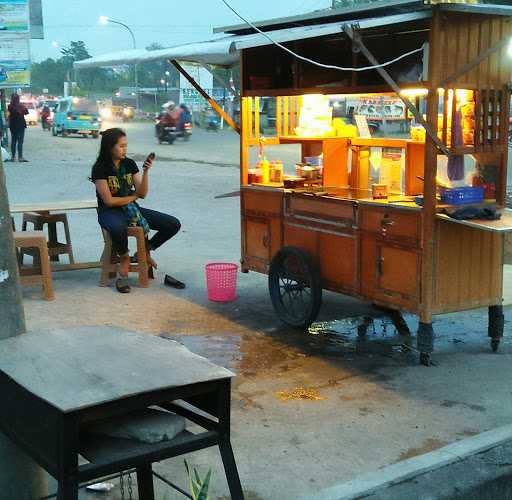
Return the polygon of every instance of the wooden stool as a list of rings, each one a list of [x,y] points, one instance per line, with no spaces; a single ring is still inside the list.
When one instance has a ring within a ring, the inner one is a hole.
[[[145,288],[149,286],[149,278],[148,274],[149,270],[147,262],[146,253],[145,235],[142,227],[128,227],[128,237],[132,237],[136,238],[137,250],[137,263],[130,263],[130,272],[138,272],[139,276],[139,286]],[[119,262],[119,258],[113,250],[111,237],[107,230],[102,229],[103,236],[105,244],[101,259],[102,267],[100,282],[100,286],[104,287],[108,286],[109,278],[115,277],[118,269]]]
[[[59,261],[59,255],[63,254],[67,254],[69,259],[69,264],[74,264],[74,259],[68,221],[66,214],[55,214],[28,212],[23,214],[22,231],[28,231],[28,223],[33,224],[33,231],[42,231],[45,224],[48,225],[48,253],[52,261]],[[63,223],[66,242],[61,244],[58,240],[57,229],[57,223]],[[35,259],[34,253],[29,249],[28,251],[24,250],[20,255],[23,262],[23,254],[31,255]]]
[[[19,265],[20,275],[20,283],[23,285],[42,284],[44,295],[47,300],[54,300],[51,271],[46,237],[43,231],[35,231],[31,232],[27,231],[13,232],[15,247],[20,249]],[[40,265],[34,265],[30,268],[26,269],[21,266],[22,252],[27,249],[34,250],[33,254],[38,253],[38,261]]]

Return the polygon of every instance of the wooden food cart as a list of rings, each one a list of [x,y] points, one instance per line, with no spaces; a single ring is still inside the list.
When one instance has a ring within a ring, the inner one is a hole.
[[[512,214],[505,209],[512,54],[512,6],[433,2],[435,6],[419,0],[384,0],[351,9],[340,9],[257,23],[263,35],[247,24],[217,30],[232,35],[212,41],[160,50],[231,125],[240,132],[242,270],[268,274],[271,300],[279,317],[290,326],[305,328],[318,316],[324,289],[364,299],[392,312],[400,332],[409,333],[399,313],[405,311],[419,315],[418,346],[421,362],[428,365],[433,347],[433,315],[488,307],[491,347],[496,351],[504,331],[503,292],[504,234],[512,229]],[[391,105],[398,95],[407,108],[403,121],[415,120],[409,137],[388,136],[370,137],[360,119],[358,134],[349,120],[332,119],[333,99],[356,98],[360,94],[372,94],[368,106]],[[228,66],[241,62],[241,107],[239,128],[178,63],[183,60]],[[300,179],[282,178],[282,174],[294,174],[295,164],[270,163],[265,156],[270,144],[274,150],[284,144],[297,144],[301,176],[308,180],[303,188]],[[466,207],[461,201],[487,216],[489,207],[496,207],[502,218],[496,221],[467,220],[468,212],[458,212],[459,221],[447,214]],[[262,99],[271,100],[275,115],[275,132],[262,135],[260,115]],[[450,190],[439,190],[441,170],[448,177]],[[95,63],[121,60],[105,57]],[[475,172],[467,179],[467,170]]]
[[[423,50],[387,67],[361,72],[323,69],[296,58],[273,44],[241,50],[241,177],[242,270],[268,274],[270,295],[278,316],[289,325],[306,328],[318,315],[323,289],[351,295],[395,311],[406,311],[419,315],[418,346],[421,362],[428,365],[433,346],[433,315],[484,307],[489,307],[489,333],[493,350],[497,350],[504,328],[502,302],[504,233],[512,229],[512,216],[505,209],[506,191],[511,67],[512,8],[485,5],[420,5],[410,1],[409,12],[397,16],[352,20],[333,35],[301,39],[287,45],[297,53],[328,64],[359,67],[389,60],[422,46]],[[298,133],[303,95],[312,94],[331,95],[368,93],[386,95],[396,90],[395,78],[400,78],[400,95],[425,115],[424,140],[349,137],[332,133],[319,136]],[[264,139],[266,144],[301,144],[301,160],[319,155],[324,159],[322,184],[293,190],[250,175],[249,149],[262,143],[259,122],[259,99],[266,97],[276,98],[276,134]],[[494,190],[484,203],[499,207],[502,218],[496,222],[456,220],[444,214],[455,208],[439,201],[436,180],[439,157],[461,163],[469,154],[479,169],[494,172]],[[368,179],[368,148],[392,148],[392,152],[401,151],[402,165],[401,188],[387,199],[373,199]],[[457,114],[469,99],[474,119],[457,143]],[[408,79],[406,69],[421,68],[418,80]]]

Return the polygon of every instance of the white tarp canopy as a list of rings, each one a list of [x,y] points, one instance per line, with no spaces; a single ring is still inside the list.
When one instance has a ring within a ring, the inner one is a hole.
[[[239,61],[240,50],[271,44],[270,40],[260,33],[256,33],[248,35],[234,35],[201,42],[191,43],[154,51],[140,50],[132,50],[101,55],[73,63],[75,68],[80,69],[99,67],[109,67],[130,64],[136,64],[159,60],[174,60],[223,66],[231,66]],[[315,38],[342,32],[344,26],[357,23],[361,30],[424,19],[431,17],[431,10],[412,13],[388,16],[349,22],[340,22],[275,30],[266,33],[274,40],[282,43],[311,38]]]

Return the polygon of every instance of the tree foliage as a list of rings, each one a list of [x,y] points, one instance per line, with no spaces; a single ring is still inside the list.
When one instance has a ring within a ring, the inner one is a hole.
[[[84,41],[72,41],[68,46],[61,49],[61,57],[55,59],[50,58],[32,65],[32,91],[39,94],[44,89],[48,89],[51,94],[58,95],[62,94],[64,82],[68,80],[77,82],[81,90],[90,93],[111,93],[121,87],[134,85],[134,67],[124,66],[115,69],[95,68],[85,69],[77,71],[73,67],[73,63],[91,57]],[[161,80],[166,78],[169,88],[179,86],[179,74],[175,67],[164,61],[155,61],[138,65],[139,87],[161,87]],[[156,50],[164,48],[156,42],[147,47],[147,50]]]
[[[143,87],[161,87],[161,80],[163,79],[167,81],[168,88],[177,87],[179,84],[179,74],[175,67],[166,61],[153,61],[148,63],[138,64],[138,70],[139,84]],[[157,43],[154,43],[146,47],[146,50],[151,51],[163,49],[164,47]],[[165,74],[169,71],[169,75]]]

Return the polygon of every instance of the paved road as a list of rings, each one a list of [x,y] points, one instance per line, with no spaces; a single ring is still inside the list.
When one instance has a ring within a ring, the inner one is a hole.
[[[357,342],[356,321],[341,319],[369,312],[365,304],[327,293],[315,335],[294,332],[282,327],[271,310],[265,277],[252,273],[239,276],[239,301],[225,305],[209,303],[206,299],[203,268],[208,261],[239,261],[239,198],[213,199],[216,195],[238,189],[238,143],[234,133],[196,133],[189,144],[156,146],[150,125],[129,124],[130,154],[141,159],[153,149],[159,157],[151,174],[151,192],[145,205],[176,214],[184,225],[178,237],[155,254],[160,266],[155,283],[146,291],[135,287],[128,297],[98,286],[98,270],[54,275],[56,302],[42,302],[38,288],[24,290],[26,316],[30,328],[50,328],[84,325],[113,325],[178,339],[193,350],[238,372],[233,397],[233,421],[234,443],[243,483],[251,500],[293,498],[479,432],[510,422],[512,407],[509,381],[512,374],[512,344],[507,336],[500,354],[492,355],[487,344],[485,311],[445,316],[436,321],[437,349],[434,358],[438,365],[428,369],[417,365],[415,357],[401,352],[401,341],[387,324],[378,319],[368,341]],[[7,164],[6,171],[11,202],[84,198],[93,197],[93,187],[87,179],[99,144],[94,139],[56,138],[32,128],[26,138],[28,164]],[[95,259],[101,251],[101,237],[93,211],[69,215],[74,245],[78,259]],[[216,451],[196,453],[189,459],[204,471],[211,466],[215,470],[212,499],[226,499],[227,490]],[[158,465],[157,470],[183,486],[187,484],[181,459]],[[171,273],[187,282],[187,289],[179,292],[162,286],[163,273]],[[288,148],[282,156],[292,165],[294,151]],[[416,319],[408,318],[412,330],[416,329]],[[169,492],[168,499],[180,498]],[[109,498],[119,498],[119,490]]]

